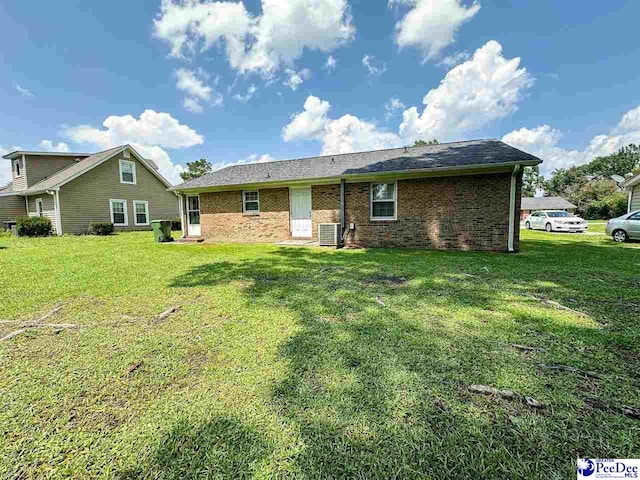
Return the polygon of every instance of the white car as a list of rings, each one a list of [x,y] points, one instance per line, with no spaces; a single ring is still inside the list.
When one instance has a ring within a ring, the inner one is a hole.
[[[548,232],[575,232],[582,233],[588,229],[588,223],[580,217],[571,214],[565,211],[555,210],[535,211],[525,218],[524,222],[527,229],[536,229],[545,230]]]

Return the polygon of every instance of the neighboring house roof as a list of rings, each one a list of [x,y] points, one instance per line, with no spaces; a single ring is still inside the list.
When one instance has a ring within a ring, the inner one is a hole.
[[[578,207],[561,197],[543,197],[537,198],[523,197],[521,204],[521,210],[553,210],[557,209],[561,210],[566,209],[575,209]]]
[[[10,183],[0,188],[0,196],[15,195],[16,193],[13,189],[13,185],[14,184]]]
[[[164,183],[168,187],[172,186],[157,170],[157,166],[152,162],[146,159],[136,152],[134,148],[129,145],[123,145],[88,156],[80,161],[61,170],[33,185],[26,190],[19,193],[22,195],[29,195],[55,189],[98,166],[107,160],[117,155],[127,148],[144,164],[148,167],[150,171]]]
[[[53,152],[31,151],[25,151],[20,150],[11,152],[1,157],[7,159],[12,159],[22,155],[37,156],[65,156],[81,158],[85,158],[90,156],[90,153],[82,153],[60,152]]]
[[[323,156],[299,159],[231,166],[186,182],[173,188],[177,190],[277,182],[326,178],[341,178],[347,176],[408,172],[466,169],[518,164],[527,165],[535,165],[541,163],[540,159],[497,140],[474,140],[468,141],[422,146]]]
[[[638,184],[640,184],[640,174],[639,174],[626,179],[621,185],[621,187],[626,188],[634,186]]]

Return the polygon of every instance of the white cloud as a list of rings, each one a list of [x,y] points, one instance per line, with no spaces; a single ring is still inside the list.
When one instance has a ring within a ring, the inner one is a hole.
[[[447,68],[451,68],[457,65],[466,61],[470,58],[471,54],[467,51],[460,51],[450,55],[446,56],[439,61],[437,65],[443,66]]]
[[[330,108],[329,102],[320,99],[314,96],[309,96],[304,103],[304,111],[295,114],[291,117],[291,121],[283,130],[282,136],[285,142],[288,142],[303,139],[320,139],[324,133],[326,125],[329,120],[327,114]]]
[[[285,69],[285,74],[289,77],[282,83],[289,87],[295,91],[304,81],[308,80],[311,76],[311,70],[307,68],[297,71],[291,69]]]
[[[337,66],[337,61],[335,57],[331,55],[329,55],[324,66],[324,67],[327,71],[331,72],[335,71],[335,70]]]
[[[5,186],[12,181],[11,162],[1,158],[3,156],[7,154],[18,150],[22,150],[22,148],[18,146],[14,146],[9,148],[4,148],[0,144],[0,188]]]
[[[393,117],[398,111],[405,108],[405,104],[396,97],[392,97],[385,105],[385,118],[389,119]]]
[[[50,140],[45,139],[39,143],[39,147],[44,151],[57,152],[61,152],[66,153],[71,151],[67,143],[61,142],[55,144]]]
[[[185,109],[192,112],[193,113],[202,113],[204,110],[198,99],[190,97],[186,97],[183,101],[183,105]]]
[[[240,159],[234,162],[218,162],[212,165],[212,168],[214,171],[231,166],[248,164],[257,163],[263,163],[277,160],[268,154],[261,154],[263,155],[256,154],[252,154],[242,159]]]
[[[183,106],[188,110],[195,113],[199,113],[203,111],[201,102],[205,102],[215,106],[223,104],[223,98],[221,94],[215,94],[212,100],[213,91],[212,87],[205,84],[195,71],[188,70],[184,68],[179,68],[175,73],[177,80],[176,86],[178,90],[185,92],[186,96],[183,102]]]
[[[15,86],[16,89],[21,95],[34,98],[34,94],[32,92],[16,83]]]
[[[532,129],[524,128],[510,132],[501,139],[506,143],[538,156],[544,161],[541,167],[541,171],[547,174],[558,168],[564,168],[585,163],[596,157],[610,154],[631,143],[640,143],[640,106],[625,113],[619,123],[611,130],[610,134],[603,134],[593,137],[584,150],[569,150],[558,146],[562,133],[548,125],[539,126]]]
[[[63,128],[62,135],[77,143],[89,144],[101,149],[105,149],[124,144],[131,144],[143,155],[148,157],[155,161],[163,175],[175,184],[179,179],[179,174],[183,168],[179,165],[175,165],[164,148],[181,149],[204,143],[204,138],[189,126],[180,123],[168,113],[157,112],[153,110],[145,110],[138,119],[130,115],[118,116],[109,116],[103,123],[103,129],[97,128],[87,125],[81,125]]]
[[[384,63],[377,62],[374,56],[366,54],[362,59],[362,65],[367,69],[370,76],[380,75],[386,72],[386,64]]]
[[[245,95],[241,95],[240,93],[236,93],[233,97],[234,99],[239,101],[243,103],[247,103],[253,96],[257,90],[257,87],[253,84],[249,86]]]
[[[401,138],[396,134],[378,129],[374,123],[364,121],[352,115],[348,114],[336,119],[328,118],[330,103],[313,96],[309,96],[305,102],[303,111],[292,116],[290,123],[283,128],[282,138],[287,142],[298,140],[322,140],[322,154],[334,154],[365,150],[388,148],[401,145]]]
[[[163,0],[159,15],[154,21],[154,32],[157,37],[168,42],[171,47],[171,55],[177,57],[188,56],[218,46],[224,46],[226,56],[232,68],[242,72],[259,72],[269,78],[283,64],[290,65],[301,56],[305,48],[325,52],[330,52],[353,38],[355,33],[347,0],[262,0],[262,15],[252,16],[241,1],[235,1]]]
[[[390,6],[397,5],[407,5],[412,7],[396,25],[396,32],[395,41],[399,47],[416,47],[420,49],[425,61],[436,57],[444,48],[453,43],[455,34],[462,24],[469,20],[478,13],[480,6],[477,2],[467,7],[461,4],[460,0],[389,0]]]
[[[400,135],[410,143],[419,138],[436,138],[441,141],[454,139],[485,126],[495,120],[509,115],[516,111],[525,91],[533,84],[533,79],[525,68],[520,68],[520,58],[507,59],[502,56],[502,46],[492,39],[475,52],[471,59],[451,69],[438,86],[427,93],[423,100],[425,107],[421,115],[415,106],[403,111],[403,121],[400,127]]]

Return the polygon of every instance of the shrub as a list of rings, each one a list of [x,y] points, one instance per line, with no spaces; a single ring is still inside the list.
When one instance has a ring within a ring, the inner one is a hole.
[[[180,231],[182,227],[181,226],[181,221],[179,217],[177,217],[171,219],[171,227],[172,231]]]
[[[584,218],[593,220],[598,219],[606,219],[618,217],[626,213],[628,199],[627,195],[621,192],[617,192],[606,196],[599,200],[589,203],[584,209]]]
[[[50,220],[45,217],[35,216],[33,217],[24,216],[16,218],[16,225],[18,236],[29,236],[31,237],[48,236],[52,234],[52,225]]]
[[[89,222],[88,233],[92,235],[99,235],[104,236],[112,234],[114,231],[114,227],[113,223],[107,222]]]

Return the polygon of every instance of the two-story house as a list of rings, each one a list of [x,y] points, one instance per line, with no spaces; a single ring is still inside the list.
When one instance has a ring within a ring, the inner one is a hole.
[[[175,194],[166,189],[172,185],[159,173],[156,164],[143,157],[129,144],[92,154],[15,151],[2,157],[12,163],[12,183],[0,191],[0,222],[9,221],[24,215],[49,217],[58,236],[64,233],[78,234],[86,233],[90,221],[112,222],[117,230],[133,230],[150,229],[150,219],[174,218],[179,215],[179,202]]]

